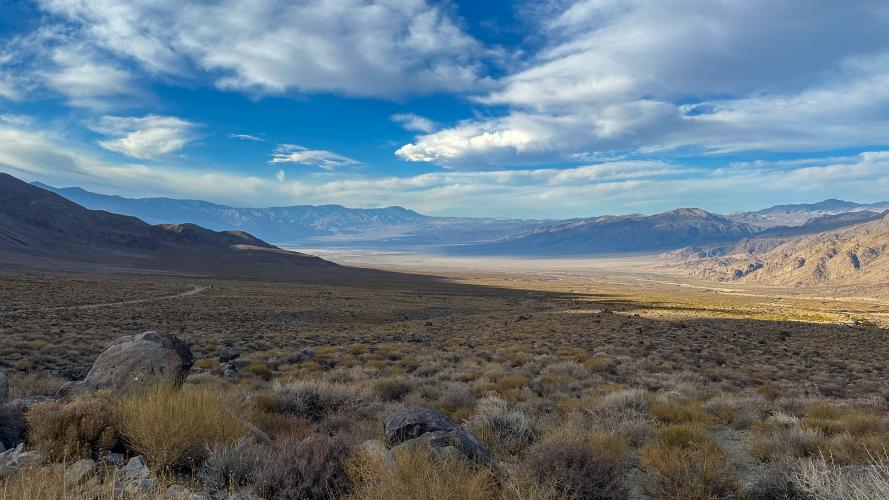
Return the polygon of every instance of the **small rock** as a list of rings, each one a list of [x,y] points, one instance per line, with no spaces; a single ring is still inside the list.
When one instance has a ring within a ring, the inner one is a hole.
[[[389,470],[394,470],[396,466],[393,453],[390,451],[382,441],[373,439],[375,440],[368,440],[364,442],[359,446],[359,450],[369,456],[377,456],[381,458],[383,462]]]
[[[114,453],[106,451],[100,458],[102,462],[111,465],[116,466],[120,466],[124,465],[125,459],[124,455],[120,453]]]
[[[26,413],[32,406],[43,403],[54,401],[54,398],[47,396],[29,396],[12,400],[9,404],[10,407],[15,408],[24,413]]]
[[[95,475],[97,467],[96,462],[90,459],[81,459],[68,467],[64,474],[64,479],[65,483],[76,485],[79,485],[85,482]]]
[[[48,457],[43,453],[35,451],[26,451],[18,455],[15,465],[22,466],[35,466],[42,465],[48,462]]]
[[[230,347],[226,347],[219,352],[218,359],[221,363],[226,363],[235,359],[239,357],[239,353]]]
[[[150,470],[145,463],[142,455],[131,458],[127,463],[125,473],[127,479],[131,481],[139,482],[139,481],[150,478]]]

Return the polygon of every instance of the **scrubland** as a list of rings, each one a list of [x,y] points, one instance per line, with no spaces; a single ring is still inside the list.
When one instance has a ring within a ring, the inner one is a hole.
[[[886,331],[875,325],[760,319],[753,309],[736,308],[731,315],[712,315],[727,306],[701,292],[698,315],[693,300],[682,298],[683,308],[663,307],[664,292],[633,297],[511,284],[510,288],[452,283],[426,279],[387,282],[306,284],[166,277],[4,275],[0,324],[0,358],[9,377],[13,397],[55,394],[68,380],[82,378],[98,354],[115,338],[149,329],[171,332],[189,344],[197,359],[181,389],[154,386],[119,399],[103,393],[40,403],[30,408],[23,423],[11,414],[0,414],[4,429],[28,425],[27,446],[44,454],[49,461],[1,473],[0,496],[11,498],[117,498],[119,468],[101,465],[108,451],[145,458],[156,480],[152,490],[127,493],[132,497],[169,498],[179,491],[223,497],[310,498],[546,499],[551,498],[881,498],[889,491],[889,376]],[[417,449],[395,449],[391,462],[361,446],[369,439],[382,439],[384,415],[408,405],[438,409],[481,440],[496,458],[492,463],[479,463]],[[170,295],[209,283],[209,290],[187,297],[89,309],[59,307]],[[66,480],[65,466],[83,458],[97,459],[101,469],[86,482]],[[816,312],[798,309],[798,320]]]

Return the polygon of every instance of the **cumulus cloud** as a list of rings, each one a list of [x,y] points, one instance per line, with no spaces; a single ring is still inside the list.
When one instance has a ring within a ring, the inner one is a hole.
[[[430,133],[435,131],[438,127],[435,122],[425,117],[412,113],[401,113],[390,116],[391,120],[401,125],[404,129],[409,131]]]
[[[802,151],[883,144],[889,127],[889,73],[886,62],[889,57],[889,6],[880,2],[837,3],[804,1],[730,0],[705,4],[691,0],[583,0],[574,2],[549,2],[537,27],[547,43],[521,69],[499,80],[493,90],[476,98],[480,104],[507,107],[500,117],[471,119],[422,136],[397,151],[407,161],[426,161],[452,167],[557,161],[588,153],[640,152],[690,148],[706,153],[743,150]]]
[[[482,46],[462,30],[449,11],[424,0],[301,0],[289,3],[270,0],[224,0],[193,2],[174,0],[38,0],[42,9],[64,21],[85,42],[137,63],[151,73],[187,79],[202,72],[212,76],[219,88],[275,95],[288,92],[335,92],[359,96],[391,97],[444,90],[457,91],[473,88],[480,79]]]
[[[361,162],[353,159],[330,151],[322,150],[314,150],[298,145],[283,144],[277,146],[269,163],[273,165],[288,163],[315,166],[327,170],[332,170],[343,167],[361,165]]]
[[[102,148],[136,158],[146,160],[157,159],[180,150],[189,142],[194,139],[197,126],[193,123],[177,117],[167,116],[148,115],[143,117],[130,117],[104,116],[93,128],[98,132],[111,138],[97,142]]]
[[[402,177],[393,176],[375,177],[308,175],[285,176],[282,170],[260,176],[179,166],[108,161],[52,132],[34,129],[21,120],[15,127],[0,121],[0,169],[29,180],[38,180],[57,185],[76,185],[99,191],[134,196],[168,196],[198,198],[240,206],[338,203],[356,207],[400,205],[431,214],[542,217],[565,217],[636,212],[651,213],[686,205],[693,194],[696,204],[708,210],[728,212],[790,202],[810,202],[835,196],[862,202],[883,200],[889,190],[889,151],[879,150],[849,156],[783,161],[759,161],[729,164],[719,168],[696,167],[668,161],[614,161],[563,169],[499,169],[484,171],[449,170]]]

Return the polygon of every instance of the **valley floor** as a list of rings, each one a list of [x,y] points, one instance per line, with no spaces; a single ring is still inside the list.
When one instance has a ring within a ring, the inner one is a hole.
[[[421,258],[407,254],[318,253],[340,263],[422,274],[375,281],[297,283],[290,281],[219,280],[192,276],[4,274],[0,279],[0,359],[10,379],[12,398],[53,394],[68,380],[83,378],[93,361],[116,338],[150,329],[173,333],[190,345],[197,361],[182,391],[211,387],[272,438],[270,444],[250,444],[268,454],[286,454],[291,448],[275,444],[309,440],[327,450],[323,464],[305,465],[298,491],[262,483],[251,476],[226,476],[221,483],[201,479],[219,456],[244,454],[241,441],[213,442],[216,452],[185,468],[153,471],[196,491],[244,487],[261,496],[284,498],[287,491],[306,496],[445,498],[448,490],[463,498],[737,498],[794,498],[826,486],[814,483],[810,472],[848,482],[845,466],[859,464],[879,472],[889,440],[889,368],[885,326],[889,305],[874,297],[829,299],[829,291],[758,289],[696,282],[663,272],[657,260],[545,261]],[[501,465],[479,469],[448,459],[396,454],[396,471],[356,458],[360,442],[381,438],[384,416],[407,405],[438,409],[479,437]],[[51,443],[31,437],[30,446],[67,461],[97,453],[94,447],[76,448],[78,457],[53,455]],[[0,491],[12,496],[29,492],[24,472],[6,479]],[[123,438],[109,447],[128,454],[149,453]],[[225,348],[241,354],[234,374],[219,357]],[[875,471],[869,488],[887,487],[889,478]],[[295,397],[316,401],[311,410],[283,401]],[[422,485],[408,471],[440,479]]]

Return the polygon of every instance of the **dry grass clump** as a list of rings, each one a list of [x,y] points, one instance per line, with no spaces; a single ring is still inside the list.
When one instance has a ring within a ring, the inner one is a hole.
[[[659,422],[663,424],[682,424],[691,423],[702,424],[708,421],[709,417],[704,413],[702,404],[700,401],[684,399],[671,403],[658,403],[652,404],[649,411],[652,417]]]
[[[113,449],[119,443],[119,436],[113,402],[108,392],[100,392],[95,397],[80,396],[69,402],[52,401],[39,404],[30,408],[27,414],[27,420],[29,428],[28,441],[33,448],[47,454],[51,459],[59,461],[96,457],[100,451]]]
[[[516,405],[494,396],[490,396],[482,399],[477,403],[474,414],[465,422],[465,427],[488,446],[497,454],[515,455],[521,452],[533,442],[537,433],[532,423],[522,410],[516,407]]]
[[[597,498],[624,498],[626,494],[626,485],[624,481],[629,465],[629,445],[624,439],[604,432],[589,432],[579,428],[569,426],[546,437],[529,449],[522,466],[539,484],[549,484],[557,490],[561,497],[578,499]]]
[[[821,457],[810,459],[804,459],[796,462],[789,474],[789,478],[796,490],[813,500],[869,500],[881,498],[889,498],[889,463],[885,457],[873,458],[866,465],[858,466],[839,466]]]
[[[31,396],[55,396],[69,381],[61,377],[45,373],[30,372],[26,373],[17,373],[13,374],[9,377],[10,391],[10,399],[14,399]]]
[[[384,401],[400,401],[412,391],[416,385],[414,381],[399,377],[392,377],[377,381],[374,385],[374,392]]]
[[[640,462],[645,473],[645,485],[648,491],[657,498],[741,498],[740,487],[724,451],[700,424],[676,424],[663,427],[654,442],[640,452]]]
[[[380,407],[378,400],[362,387],[352,385],[315,380],[297,380],[285,384],[275,383],[271,391],[257,396],[255,401],[266,410],[302,417],[315,421],[319,421],[328,415],[338,412],[343,412],[363,416],[370,415]]]
[[[200,387],[186,387],[181,390],[160,386],[126,398],[119,403],[117,410],[120,430],[131,448],[146,457],[153,468],[160,470],[189,465],[197,465],[204,459],[208,445],[233,442],[247,432],[237,404],[230,396],[212,388]]]
[[[625,438],[634,446],[639,446],[648,440],[654,429],[654,424],[649,415],[646,391],[639,389],[624,389],[607,394],[595,402],[587,411],[588,418],[590,425]]]
[[[391,469],[382,456],[364,452],[357,453],[348,463],[348,473],[354,487],[349,499],[360,500],[422,499],[433,500],[488,500],[497,496],[497,484],[491,471],[485,468],[474,468],[469,464],[451,456],[438,455],[420,447],[395,450],[394,455],[395,466]]]

